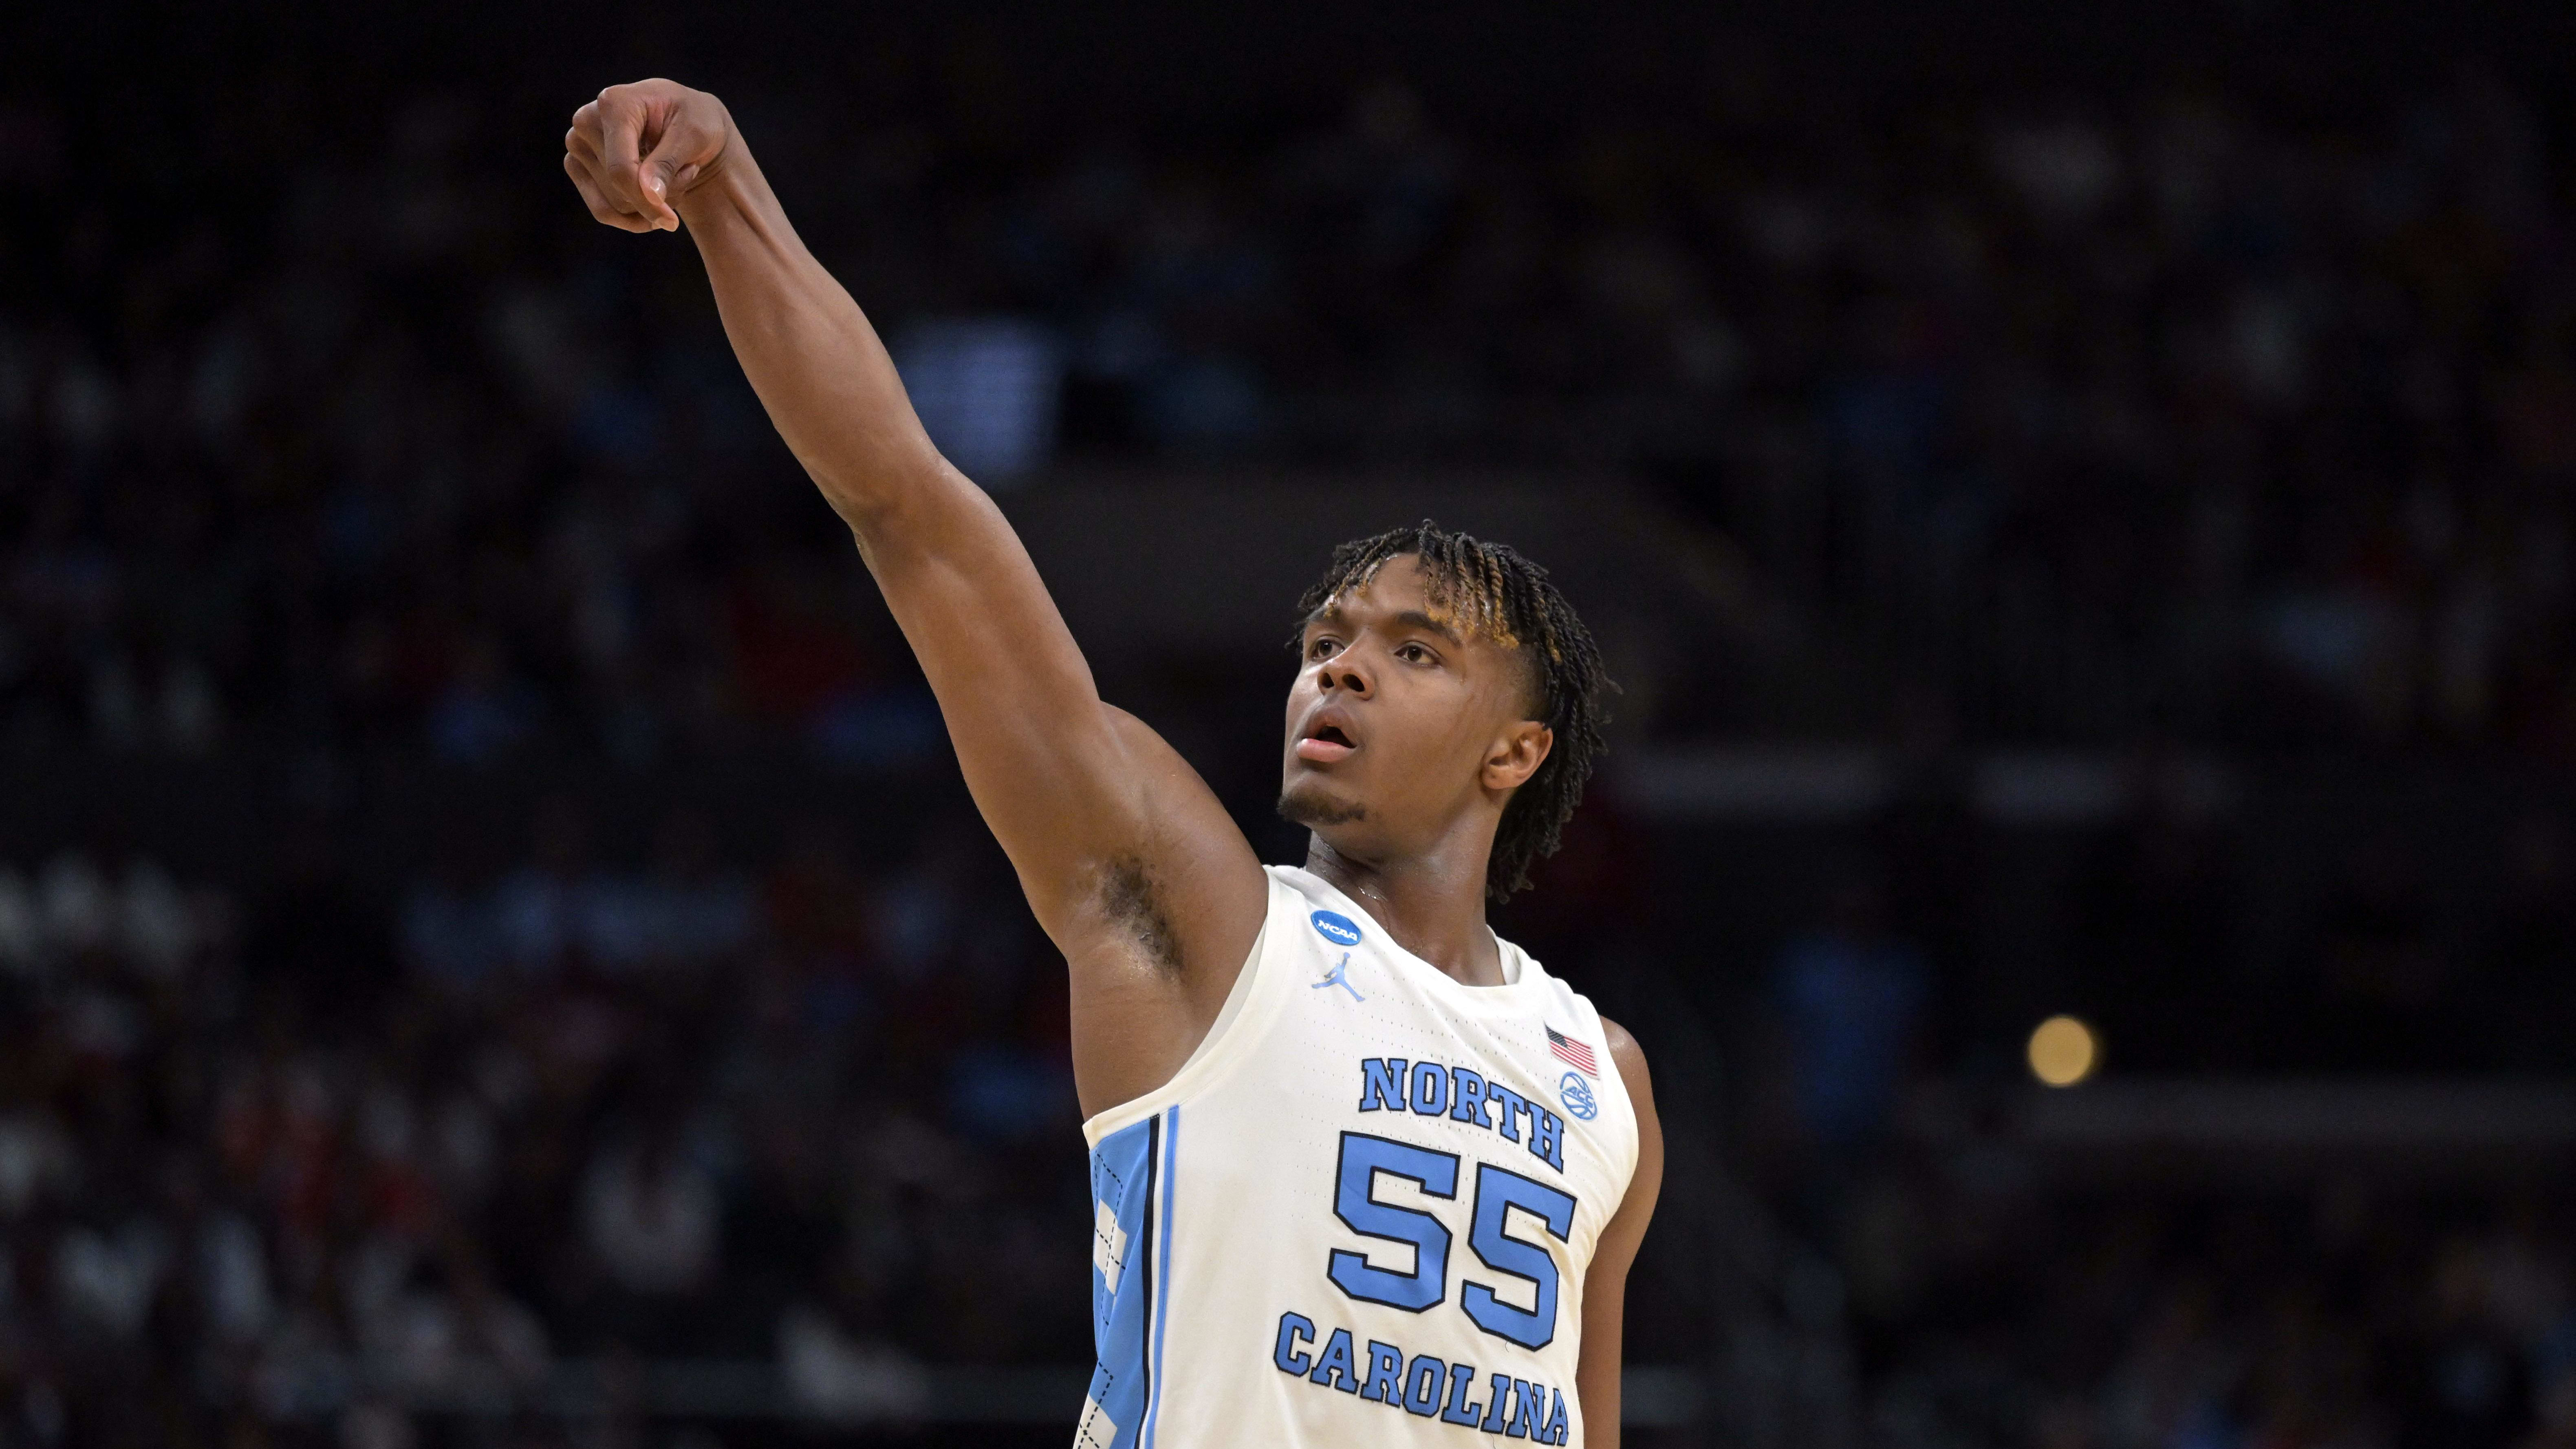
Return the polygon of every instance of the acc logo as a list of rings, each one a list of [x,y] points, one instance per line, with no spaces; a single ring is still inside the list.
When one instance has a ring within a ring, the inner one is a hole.
[[[1363,933],[1355,923],[1340,914],[1326,910],[1317,910],[1309,917],[1316,930],[1327,940],[1344,947],[1355,947],[1363,940]]]
[[[1570,1115],[1580,1120],[1591,1121],[1597,1116],[1598,1106],[1593,1091],[1576,1073],[1567,1072],[1560,1083],[1560,1099]]]

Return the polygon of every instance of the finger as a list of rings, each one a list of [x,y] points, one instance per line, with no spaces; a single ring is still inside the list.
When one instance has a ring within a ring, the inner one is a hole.
[[[646,223],[639,229],[650,229],[653,218],[622,194],[627,188],[612,184],[612,176],[599,154],[591,136],[578,130],[566,133],[567,163],[578,162],[582,169],[578,181],[587,185],[591,194],[597,197],[616,214]]]
[[[607,187],[603,185],[598,161],[583,145],[567,146],[565,161],[567,171],[577,182],[614,209],[618,209]]]
[[[565,157],[565,170],[574,183],[585,205],[595,219],[603,224],[627,231],[640,231],[648,229],[642,218],[620,212],[603,196],[591,174],[572,157]]]
[[[564,167],[594,218],[604,224],[632,232],[643,232],[655,229],[644,218],[617,210],[603,196],[585,165],[573,155],[566,154]]]
[[[566,151],[584,155],[596,168],[603,128],[598,103],[594,101],[583,106],[574,115],[566,134]]]
[[[603,91],[596,103],[601,127],[598,146],[600,166],[598,177],[604,189],[624,208],[642,213],[651,210],[640,190],[641,137],[645,119],[643,102],[624,87],[611,87]]]
[[[601,157],[597,143],[599,128],[596,124],[586,127],[577,125],[566,133],[567,163],[578,162],[582,170],[576,176],[576,183],[587,187],[586,195],[597,199],[608,215],[601,218],[626,230],[639,231],[659,229],[658,219],[638,204],[644,199],[626,195],[634,188],[616,183],[627,179],[616,176]]]

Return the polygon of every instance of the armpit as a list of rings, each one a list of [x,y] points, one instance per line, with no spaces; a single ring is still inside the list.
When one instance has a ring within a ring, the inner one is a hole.
[[[1099,895],[1102,913],[1113,928],[1133,939],[1147,961],[1166,974],[1178,977],[1183,969],[1180,947],[1158,884],[1143,859],[1131,856],[1112,859],[1101,868]]]

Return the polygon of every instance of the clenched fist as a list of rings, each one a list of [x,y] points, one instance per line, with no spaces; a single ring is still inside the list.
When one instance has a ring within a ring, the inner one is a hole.
[[[716,97],[661,78],[610,87],[576,113],[565,138],[565,168],[597,221],[628,231],[678,230],[680,220],[674,205],[684,194],[710,180],[741,148],[728,111]]]

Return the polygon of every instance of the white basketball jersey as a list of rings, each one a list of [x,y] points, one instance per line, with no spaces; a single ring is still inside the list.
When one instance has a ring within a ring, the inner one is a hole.
[[[1219,1449],[1223,1446],[1471,1446],[1482,1436],[1566,1446],[1585,1442],[1575,1383],[1584,1277],[1599,1234],[1623,1200],[1637,1157],[1637,1125],[1591,1004],[1505,942],[1503,986],[1470,988],[1400,948],[1359,905],[1306,870],[1272,866],[1266,924],[1210,1038],[1165,1087],[1086,1122],[1094,1195],[1093,1293],[1097,1362],[1075,1449]]]

